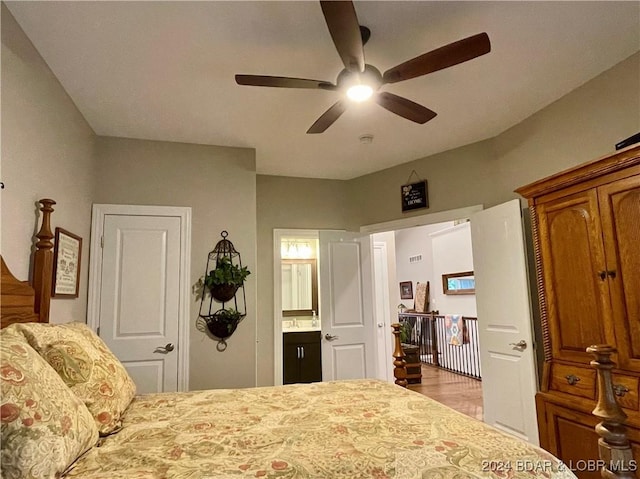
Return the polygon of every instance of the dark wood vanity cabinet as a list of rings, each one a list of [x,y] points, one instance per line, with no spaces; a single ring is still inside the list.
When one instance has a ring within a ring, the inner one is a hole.
[[[283,376],[283,384],[320,382],[322,378],[321,353],[321,331],[311,331],[309,332],[294,332],[284,333]]]

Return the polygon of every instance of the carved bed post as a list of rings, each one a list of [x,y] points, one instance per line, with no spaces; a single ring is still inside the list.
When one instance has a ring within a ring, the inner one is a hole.
[[[395,341],[395,349],[393,355],[394,359],[393,363],[394,369],[395,384],[406,388],[408,383],[406,378],[407,374],[406,368],[405,355],[401,345],[400,332],[401,326],[398,322],[391,325],[393,329],[393,333]]]
[[[53,244],[52,240],[54,237],[50,225],[50,216],[53,211],[52,205],[56,204],[55,200],[47,199],[42,199],[38,201],[42,205],[40,209],[43,213],[41,228],[37,234],[38,241],[36,244],[36,251],[34,255],[34,266],[33,285],[35,292],[35,302],[34,309],[36,314],[38,314],[40,322],[48,322],[50,306],[50,299],[52,290],[53,254]]]
[[[622,479],[635,478],[632,451],[629,441],[626,435],[626,428],[624,424],[627,416],[619,405],[616,400],[612,382],[611,371],[615,366],[610,357],[617,350],[609,345],[593,345],[587,348],[587,352],[593,355],[595,359],[590,364],[597,369],[598,391],[598,399],[596,407],[591,413],[602,420],[595,428],[599,436],[599,455],[604,464],[601,470],[601,474],[604,479]]]

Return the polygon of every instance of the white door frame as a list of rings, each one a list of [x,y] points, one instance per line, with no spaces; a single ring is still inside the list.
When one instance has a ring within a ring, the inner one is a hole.
[[[367,225],[360,227],[360,233],[373,233],[386,232],[409,228],[413,227],[446,222],[469,217],[474,213],[484,209],[482,205],[474,205],[468,207],[426,214],[379,223]]]
[[[190,279],[191,237],[191,207],[158,206],[103,204],[94,204],[92,211],[91,238],[88,295],[87,324],[95,332],[99,324],[100,296],[102,276],[102,242],[104,219],[105,215],[142,216],[165,216],[180,217],[181,221],[180,272],[179,311],[178,325],[179,329],[178,350],[178,391],[188,391],[189,385],[189,355]]]
[[[284,237],[292,237],[304,239],[318,239],[319,235],[319,230],[302,229],[274,229],[273,255],[274,261],[273,266],[274,312],[273,316],[274,320],[274,385],[283,385],[283,342],[282,319],[282,285],[281,256],[281,239]],[[319,286],[318,294],[321,294]]]

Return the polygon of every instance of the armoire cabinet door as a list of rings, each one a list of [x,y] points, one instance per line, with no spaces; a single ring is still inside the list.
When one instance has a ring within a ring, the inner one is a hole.
[[[601,421],[593,415],[558,405],[550,402],[542,401],[542,408],[544,412],[541,418],[545,423],[545,428],[548,435],[545,439],[545,445],[549,451],[564,462],[574,473],[580,479],[601,479],[600,467],[594,462],[599,459],[598,444],[598,435],[595,431],[595,425]],[[634,428],[627,428],[626,433],[632,448],[633,459],[640,465],[640,432]]]
[[[589,471],[583,464],[587,461],[595,461],[599,459],[598,444],[598,436],[594,429],[599,420],[594,416],[562,407],[551,403],[546,403],[546,425],[549,436],[548,441],[549,451],[564,462],[580,479],[601,479],[599,468],[591,467]]]
[[[634,176],[598,187],[600,210],[604,239],[607,275],[610,291],[616,339],[614,343],[619,351],[618,358],[619,366],[625,369],[631,369],[640,372],[640,176]]]
[[[543,269],[548,320],[552,338],[553,358],[588,363],[591,359],[585,350],[589,345],[606,343],[612,340],[612,331],[605,331],[605,324],[611,325],[608,284],[606,279],[604,250],[599,215],[597,190],[593,189],[539,204],[537,208],[540,234],[540,251],[544,265]]]

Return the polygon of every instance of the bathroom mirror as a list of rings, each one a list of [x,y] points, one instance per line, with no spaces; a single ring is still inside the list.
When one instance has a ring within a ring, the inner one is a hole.
[[[312,316],[313,310],[319,315],[318,305],[317,270],[316,259],[283,259],[281,263],[282,271],[282,302],[283,316]]]

